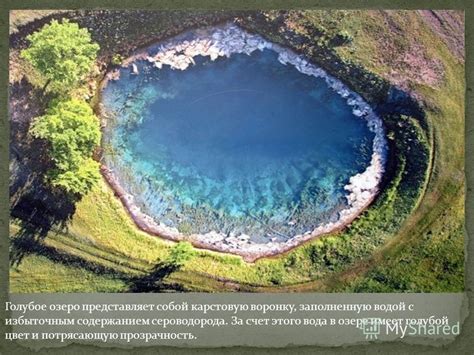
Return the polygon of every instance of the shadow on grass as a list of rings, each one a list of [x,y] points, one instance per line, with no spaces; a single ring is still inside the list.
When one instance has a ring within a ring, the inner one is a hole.
[[[34,254],[43,256],[56,263],[67,265],[65,266],[80,268],[100,275],[109,276],[122,279],[126,278],[126,275],[116,271],[116,270],[88,261],[80,257],[66,253],[61,252],[54,248],[46,245],[39,240],[30,238],[22,238],[20,235],[11,240],[11,252],[14,254],[22,254],[20,255]]]
[[[165,278],[174,272],[179,270],[179,266],[174,265],[165,263],[158,263],[154,268],[152,272],[144,276],[140,277],[133,278],[129,280],[130,286],[128,292],[139,293],[162,292],[170,291],[181,292],[186,292],[182,285],[175,283],[164,283]]]
[[[20,229],[15,239],[22,248],[11,248],[10,261],[11,265],[19,265],[24,256],[31,252],[25,246],[44,238],[52,228],[65,229],[68,222],[75,213],[75,205],[79,198],[68,194],[60,190],[51,188],[45,181],[44,176],[52,164],[48,157],[46,143],[41,140],[35,139],[28,134],[31,122],[37,117],[43,114],[47,101],[37,89],[36,89],[24,79],[11,85],[9,89],[10,133],[10,215],[17,223]]]
[[[20,234],[13,238],[11,242],[10,258],[12,266],[18,266],[22,258],[27,255],[38,255],[43,256],[55,263],[62,264],[68,267],[79,268],[93,273],[97,275],[119,280],[123,281],[127,286],[123,292],[140,293],[165,292],[184,292],[187,290],[179,284],[165,282],[166,277],[179,269],[179,266],[163,263],[159,263],[154,266],[152,271],[141,276],[131,276],[130,274],[86,260],[79,256],[61,252],[54,248],[44,244],[40,238],[31,238],[31,234],[28,233],[24,236]]]

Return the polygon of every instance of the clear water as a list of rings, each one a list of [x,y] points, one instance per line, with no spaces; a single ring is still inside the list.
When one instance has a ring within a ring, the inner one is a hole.
[[[247,233],[254,242],[286,240],[296,234],[311,230],[321,223],[337,219],[337,212],[346,207],[345,187],[351,176],[364,170],[369,163],[373,137],[364,120],[353,115],[351,107],[321,79],[302,74],[290,65],[285,66],[278,62],[276,53],[266,50],[245,54],[237,54],[214,61],[201,57],[196,57],[196,64],[184,71],[172,70],[168,67],[159,70],[145,61],[137,62],[140,74],[132,75],[129,69],[122,69],[120,79],[109,83],[103,93],[103,106],[113,117],[104,132],[105,159],[127,191],[133,194],[143,211],[155,219],[186,233],[216,231],[228,233]]]

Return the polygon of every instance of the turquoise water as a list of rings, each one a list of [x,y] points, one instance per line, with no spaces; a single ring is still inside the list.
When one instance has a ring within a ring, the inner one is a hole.
[[[146,61],[137,61],[139,75],[132,75],[130,69],[122,68],[119,80],[110,82],[103,91],[102,102],[111,119],[104,132],[105,161],[128,192],[132,193],[143,211],[155,219],[186,233],[217,231],[227,233],[247,233],[253,241],[286,240],[296,234],[311,230],[321,223],[336,220],[338,212],[347,206],[344,188],[351,176],[364,171],[370,161],[373,133],[369,131],[365,120],[353,115],[351,107],[320,78],[304,75],[291,66],[278,63],[276,52],[266,50],[245,54],[234,54],[229,58],[220,58],[215,61],[196,56],[196,64],[184,71],[172,70],[166,66],[159,70]]]

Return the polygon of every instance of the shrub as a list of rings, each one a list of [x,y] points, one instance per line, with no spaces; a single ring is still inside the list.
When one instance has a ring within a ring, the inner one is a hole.
[[[122,63],[123,59],[123,57],[119,54],[114,54],[112,58],[111,63],[114,65],[120,65]]]
[[[193,257],[195,256],[195,250],[189,242],[179,242],[171,248],[171,250],[167,260],[167,264],[176,267],[180,267],[182,266]]]

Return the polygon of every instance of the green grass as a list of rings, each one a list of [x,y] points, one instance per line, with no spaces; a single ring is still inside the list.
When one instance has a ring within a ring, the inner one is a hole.
[[[412,13],[392,13],[392,19],[407,33],[417,33],[416,41],[430,44],[424,47],[428,56],[441,60],[444,68],[444,78],[438,86],[432,86],[409,82],[409,86],[420,95],[426,106],[428,129],[433,135],[433,150],[434,158],[430,180],[415,211],[405,222],[403,226],[385,246],[369,260],[361,262],[341,274],[331,277],[326,286],[327,290],[372,291],[412,291],[435,292],[459,291],[463,289],[464,275],[464,132],[464,66],[450,52],[446,46],[424,25],[419,17]],[[383,63],[388,63],[409,77],[403,68],[397,68],[391,59],[397,56],[389,51],[381,51],[373,44],[396,42],[393,35],[379,28],[383,20],[379,13],[374,13],[366,23],[353,24],[359,27],[355,31],[359,33],[351,48],[342,48],[338,51],[343,55],[353,55],[361,64],[383,77],[388,72]],[[374,29],[366,32],[363,27]]]
[[[464,261],[464,173],[464,67],[422,21],[416,13],[396,13],[332,11],[328,14],[306,10],[302,15],[292,12],[287,20],[287,26],[323,46],[329,46],[333,38],[342,31],[350,35],[350,43],[334,48],[340,59],[351,66],[357,64],[380,77],[391,79],[389,70],[394,69],[405,75],[407,87],[412,89],[425,106],[426,118],[422,123],[411,117],[395,115],[384,117],[391,141],[393,165],[390,181],[376,202],[346,230],[310,242],[278,257],[263,259],[252,264],[244,262],[240,257],[202,250],[183,267],[166,278],[166,282],[179,284],[188,291],[285,291],[448,292],[463,291]],[[166,260],[173,243],[146,234],[137,229],[119,201],[104,181],[76,205],[76,211],[66,230],[52,230],[40,244],[44,247],[26,256],[18,267],[12,268],[10,289],[14,292],[25,292],[122,291],[128,291],[127,277],[136,277],[149,274],[157,263]],[[436,58],[443,64],[443,79],[435,85],[411,81],[410,69],[396,59],[396,53],[421,44],[428,58]],[[76,262],[72,264],[54,262],[51,250],[73,257]],[[283,35],[277,35],[261,24],[260,31],[280,42],[287,40]],[[383,82],[377,78],[365,97],[374,97]],[[384,23],[388,22],[403,31],[387,31]],[[18,225],[12,224],[12,238],[16,238]],[[55,279],[47,284],[40,281],[48,278]],[[271,12],[268,16],[270,23],[275,14]],[[52,268],[58,264],[58,276]],[[367,80],[373,77],[363,72]]]
[[[18,28],[22,26],[26,25],[31,22],[51,15],[67,12],[67,10],[30,10],[26,11],[18,10],[11,10],[9,18],[9,29],[10,33],[14,33],[18,32]]]
[[[44,256],[34,254],[25,256],[18,267],[12,267],[10,270],[10,292],[24,293],[39,292],[120,292],[127,286],[124,282],[118,279],[101,275],[79,268],[63,265],[52,261]]]

